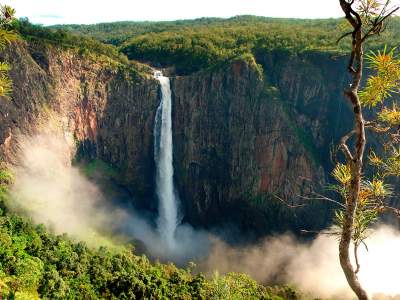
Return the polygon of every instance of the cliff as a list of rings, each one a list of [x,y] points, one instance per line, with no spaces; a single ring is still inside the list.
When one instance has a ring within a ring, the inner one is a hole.
[[[273,230],[297,229],[322,226],[328,218],[327,203],[314,203],[300,200],[300,196],[319,189],[326,181],[331,168],[329,152],[331,144],[336,142],[351,120],[339,120],[340,112],[348,109],[341,97],[341,91],[345,78],[341,64],[344,60],[334,61],[327,55],[310,54],[298,55],[276,51],[262,53],[257,58],[258,66],[252,58],[237,61],[223,68],[208,72],[200,72],[190,76],[178,77],[173,81],[174,103],[174,130],[176,173],[176,181],[185,209],[187,220],[205,225],[233,222],[260,234]],[[282,200],[291,205],[306,204],[305,208],[288,208]]]
[[[338,119],[342,111],[348,109],[341,95],[341,88],[345,82],[342,59],[335,61],[327,54],[319,53],[293,54],[282,51],[261,52],[252,57],[247,56],[213,69],[201,71],[190,75],[173,77],[171,81],[173,96],[173,127],[175,180],[182,202],[182,213],[186,221],[194,225],[209,228],[230,224],[259,235],[279,230],[323,227],[329,217],[326,203],[311,203],[303,208],[289,209],[283,202],[298,205],[299,197],[324,184],[330,171],[329,150],[331,143],[335,143],[350,120]],[[159,102],[158,83],[147,73],[136,66],[126,66],[101,56],[85,55],[76,50],[64,50],[39,43],[20,42],[2,56],[12,65],[11,76],[14,82],[14,90],[11,100],[0,99],[0,153],[2,161],[15,162],[16,139],[19,134],[32,133],[42,130],[39,125],[51,115],[61,126],[65,135],[78,145],[78,157],[103,160],[119,170],[118,182],[130,190],[138,204],[149,209],[155,208],[154,195],[153,126],[155,112]]]
[[[152,189],[153,152],[152,147],[152,129],[155,111],[158,104],[158,83],[150,76],[140,73],[135,67],[125,66],[102,56],[82,55],[76,50],[65,50],[40,43],[17,42],[3,56],[12,68],[10,73],[14,86],[12,99],[0,99],[0,135],[1,147],[0,153],[2,161],[14,162],[18,135],[38,132],[52,120],[61,128],[67,140],[77,147],[78,155],[89,158],[99,158],[118,168],[120,183],[127,187],[137,195],[143,197],[151,197]]]

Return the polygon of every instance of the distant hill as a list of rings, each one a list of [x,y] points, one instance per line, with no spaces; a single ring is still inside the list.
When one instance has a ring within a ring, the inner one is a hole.
[[[237,16],[229,19],[213,18],[204,18],[192,20],[187,20],[156,22],[125,22],[103,23],[91,25],[58,25],[51,28],[91,37],[104,43],[115,45],[131,59],[143,61],[163,66],[175,65],[178,73],[186,74],[229,61],[233,58],[245,55],[253,55],[260,51],[279,49],[293,52],[316,51],[326,51],[339,54],[344,52],[348,53],[350,43],[345,42],[337,44],[338,37],[348,30],[340,19],[318,19],[314,20],[296,19],[282,19],[252,16]],[[400,18],[395,17],[384,34],[377,40],[371,40],[367,46],[371,49],[380,49],[386,44],[390,47],[398,46],[400,42]]]
[[[159,33],[169,31],[176,31],[185,28],[190,28],[195,30],[213,27],[221,27],[263,25],[293,26],[312,27],[319,27],[335,29],[339,21],[338,19],[315,20],[295,19],[287,19],[273,18],[244,15],[233,17],[228,19],[218,18],[202,18],[191,20],[163,21],[141,21],[143,22],[127,21],[95,24],[91,25],[80,25],[76,24],[64,25],[56,25],[48,27],[55,29],[64,29],[76,33],[90,36],[103,42],[112,44],[119,45],[131,38],[141,35],[151,33]]]

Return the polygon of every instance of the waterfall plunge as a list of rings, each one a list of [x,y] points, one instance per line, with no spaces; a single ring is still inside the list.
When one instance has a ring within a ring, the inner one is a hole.
[[[154,131],[154,154],[156,166],[156,192],[159,202],[159,209],[158,228],[161,238],[168,250],[174,250],[175,244],[175,232],[178,224],[177,217],[177,198],[174,187],[173,178],[174,173],[173,164],[172,124],[172,104],[170,84],[169,78],[162,75],[161,71],[156,71],[154,75],[156,79],[160,82],[162,98],[156,113]]]

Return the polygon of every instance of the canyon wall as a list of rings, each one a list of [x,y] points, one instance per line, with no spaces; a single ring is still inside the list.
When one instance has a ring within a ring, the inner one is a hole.
[[[201,224],[234,222],[261,234],[269,230],[309,228],[321,226],[329,219],[328,205],[324,203],[314,203],[302,200],[300,196],[321,188],[327,180],[332,166],[330,160],[330,148],[352,122],[351,118],[345,121],[341,113],[350,116],[348,108],[341,95],[346,76],[343,57],[337,61],[326,55],[313,54],[295,55],[278,51],[261,53],[257,58],[258,66],[252,58],[237,61],[217,70],[200,72],[190,76],[178,77],[173,80],[174,104],[174,128],[176,180],[188,220]],[[292,205],[307,205],[302,208],[289,208],[283,202]]]
[[[311,53],[299,55],[279,51],[267,52],[255,54],[256,61],[250,57],[238,59],[221,67],[171,79],[173,98],[173,129],[175,180],[182,202],[181,210],[184,220],[196,226],[212,228],[230,224],[259,236],[272,231],[290,229],[295,230],[316,228],[324,225],[330,217],[326,203],[310,203],[300,208],[289,208],[284,203],[294,205],[303,204],[298,197],[321,187],[327,180],[330,169],[329,148],[352,122],[343,118],[341,113],[349,110],[340,92],[346,81],[343,58],[335,60],[328,54]],[[2,56],[12,67],[10,74],[14,82],[14,91],[10,100],[0,99],[0,154],[3,161],[15,163],[16,140],[19,134],[33,133],[41,130],[40,124],[52,119],[61,127],[65,135],[77,145],[78,156],[88,159],[102,159],[119,170],[118,183],[129,189],[137,203],[148,209],[155,209],[154,190],[153,129],[154,117],[159,101],[159,86],[149,73],[136,66],[125,66],[103,57],[82,55],[76,50],[67,50],[37,43],[18,42]]]
[[[15,151],[17,147],[17,139],[20,134],[33,134],[49,126],[49,122],[61,129],[67,139],[77,145],[78,155],[88,158],[99,158],[118,168],[120,182],[141,198],[151,197],[153,189],[153,160],[152,135],[154,115],[158,104],[158,83],[148,74],[142,74],[134,67],[123,66],[107,58],[99,56],[82,56],[77,50],[57,48],[39,43],[17,42],[2,56],[11,66],[10,74],[14,85],[12,97],[8,99],[0,99],[0,122],[1,160],[11,162],[15,161]]]

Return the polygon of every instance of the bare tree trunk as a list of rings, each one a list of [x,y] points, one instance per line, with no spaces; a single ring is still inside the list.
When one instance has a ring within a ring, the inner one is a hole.
[[[363,166],[363,158],[366,144],[365,127],[361,105],[358,93],[363,73],[363,45],[367,38],[379,34],[385,30],[384,22],[397,11],[400,7],[388,8],[392,0],[387,0],[382,3],[376,2],[380,8],[380,14],[375,14],[374,9],[366,8],[359,8],[365,19],[361,18],[359,13],[353,9],[353,5],[357,6],[361,3],[354,0],[339,0],[340,5],[344,13],[346,19],[352,27],[352,31],[346,33],[339,38],[338,42],[342,39],[351,35],[352,41],[352,50],[348,66],[348,70],[352,76],[352,84],[343,91],[353,108],[354,118],[354,126],[352,131],[341,138],[340,147],[345,156],[347,165],[350,167],[351,175],[351,181],[348,188],[348,194],[346,199],[344,216],[339,247],[339,253],[340,263],[349,285],[360,300],[367,300],[368,296],[358,279],[357,274],[360,268],[357,253],[358,244],[354,244],[354,257],[356,261],[356,269],[355,271],[350,259],[350,248],[353,238],[354,225],[359,199],[360,190]],[[351,151],[346,142],[353,136],[355,137],[355,148]]]
[[[350,248],[352,239],[355,215],[357,208],[359,197],[363,164],[363,159],[366,141],[365,132],[365,127],[360,100],[358,96],[358,91],[362,77],[363,61],[363,42],[361,28],[362,23],[357,13],[352,10],[351,5],[342,0],[339,1],[348,20],[353,26],[354,30],[352,36],[353,43],[351,56],[348,69],[352,76],[352,83],[350,88],[345,89],[344,94],[350,102],[353,108],[354,118],[354,127],[350,134],[343,137],[340,146],[346,158],[346,160],[351,170],[352,179],[349,188],[349,193],[346,202],[346,206],[342,231],[339,246],[339,253],[340,263],[349,285],[357,296],[359,300],[368,300],[368,295],[361,285],[350,259]],[[356,142],[354,153],[351,152],[346,141],[355,134]]]

